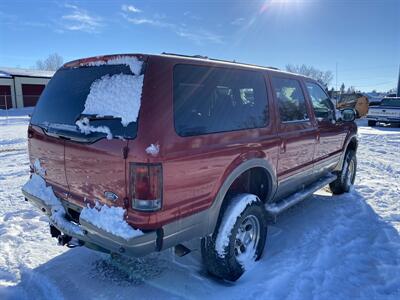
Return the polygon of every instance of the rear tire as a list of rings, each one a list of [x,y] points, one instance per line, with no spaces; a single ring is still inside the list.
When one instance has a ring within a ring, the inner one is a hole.
[[[217,277],[230,281],[237,281],[245,271],[245,268],[260,258],[264,249],[267,233],[267,222],[266,213],[262,202],[255,195],[249,194],[241,194],[232,198],[213,234],[202,239],[201,248],[203,261],[209,273]],[[254,200],[243,207],[243,202],[254,196]]]
[[[368,126],[372,127],[376,126],[376,121],[368,120]]]
[[[344,162],[342,170],[337,174],[337,179],[329,184],[330,189],[333,194],[342,194],[346,192],[349,192],[351,187],[354,183],[355,178],[356,174],[357,165],[356,152],[353,150],[348,150],[346,153]]]

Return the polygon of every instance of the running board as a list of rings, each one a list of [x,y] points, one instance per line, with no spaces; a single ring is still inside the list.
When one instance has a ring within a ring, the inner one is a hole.
[[[265,207],[267,212],[273,215],[276,215],[305,199],[310,196],[316,191],[327,185],[337,179],[337,175],[329,174],[320,179],[314,183],[307,186],[302,190],[295,193],[286,198],[285,198],[278,202],[274,203],[266,204]]]

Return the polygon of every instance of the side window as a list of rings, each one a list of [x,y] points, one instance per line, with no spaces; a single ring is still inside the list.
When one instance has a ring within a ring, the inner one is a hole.
[[[272,81],[275,93],[278,103],[281,121],[284,122],[301,121],[308,120],[309,118],[306,107],[305,99],[299,80],[277,77],[272,77]]]
[[[306,86],[312,102],[312,104],[316,118],[326,120],[332,120],[334,117],[334,107],[329,97],[321,87],[317,84],[309,82],[306,82]]]
[[[173,81],[174,121],[176,132],[181,136],[191,136],[212,133],[264,127],[268,124],[268,106],[266,88],[263,75],[258,72],[234,69],[187,65],[178,65],[174,67]]]

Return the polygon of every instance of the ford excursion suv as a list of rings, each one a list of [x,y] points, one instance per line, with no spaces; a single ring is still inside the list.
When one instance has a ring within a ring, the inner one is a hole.
[[[173,247],[190,251],[183,243],[200,239],[203,260],[209,273],[234,282],[262,255],[267,235],[267,225],[279,214],[328,184],[333,194],[348,192],[354,182],[356,172],[357,128],[354,122],[355,111],[347,108],[338,115],[324,88],[314,79],[272,68],[218,60],[198,56],[126,54],[87,58],[70,62],[58,70],[43,92],[32,116],[28,130],[28,142],[32,176],[22,189],[25,198],[49,216],[51,236],[58,238],[60,244],[72,247],[83,245],[96,250],[132,257],[138,257]]]

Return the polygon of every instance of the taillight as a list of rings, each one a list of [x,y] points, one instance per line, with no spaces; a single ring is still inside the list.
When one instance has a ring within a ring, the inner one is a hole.
[[[143,211],[155,211],[161,209],[162,201],[162,168],[161,164],[145,164],[132,163],[130,166],[130,188],[132,199],[132,208],[136,210]]]

